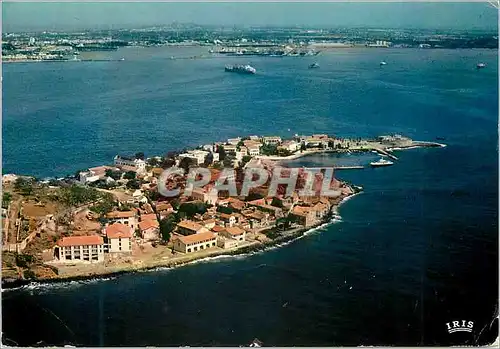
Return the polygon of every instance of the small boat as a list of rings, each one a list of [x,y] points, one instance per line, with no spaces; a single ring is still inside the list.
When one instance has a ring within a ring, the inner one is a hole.
[[[262,347],[263,344],[259,339],[255,338],[249,346],[252,347]]]
[[[315,68],[319,68],[319,64],[316,62],[314,63],[310,65],[309,64],[309,69]]]
[[[478,63],[477,65],[477,69],[481,69],[486,67],[486,64],[484,63]]]
[[[381,61],[380,64],[380,66],[386,65],[388,64],[384,61]]]
[[[385,159],[383,158],[380,159],[380,160],[373,162],[372,162],[369,164],[373,167],[377,167],[388,166],[393,165],[393,162]]]

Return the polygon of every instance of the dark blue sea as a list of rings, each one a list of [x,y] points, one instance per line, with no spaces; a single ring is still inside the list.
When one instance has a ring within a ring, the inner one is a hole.
[[[252,58],[170,59],[205,54],[205,48],[127,48],[112,53],[98,54],[94,57],[126,58],[121,62],[12,63],[3,65],[3,172],[46,176],[64,176],[80,169],[111,162],[114,155],[142,151],[150,156],[240,135],[256,134],[290,136],[296,133],[326,133],[344,137],[368,137],[397,132],[421,141],[443,138],[444,148],[397,151],[398,161],[391,167],[337,172],[338,177],[364,187],[364,191],[340,207],[341,221],[318,229],[291,244],[259,254],[202,262],[175,269],[129,274],[110,279],[36,286],[2,292],[3,343],[24,345],[155,346],[246,346],[256,337],[266,346],[417,345],[487,344],[495,338],[489,330],[498,306],[498,54],[493,50],[346,49],[323,53],[316,57],[288,58]],[[295,161],[298,166],[329,166],[340,163],[367,163],[375,157],[369,154],[338,156],[317,155]],[[259,71],[255,77],[224,73],[224,64],[251,63]],[[455,320],[474,321],[473,333],[447,333],[446,323]],[[475,70],[477,62],[487,63],[487,69]],[[314,60],[320,64],[320,69],[307,69]]]

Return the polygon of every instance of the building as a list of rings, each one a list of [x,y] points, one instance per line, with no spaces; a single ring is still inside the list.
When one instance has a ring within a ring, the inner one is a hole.
[[[236,153],[237,149],[237,146],[235,145],[223,145],[223,148],[226,154],[229,153],[234,153],[232,152]]]
[[[238,246],[238,241],[237,241],[233,239],[222,237],[218,237],[217,240],[217,246],[224,249],[234,248]]]
[[[121,223],[127,225],[134,230],[136,229],[137,225],[137,223],[136,212],[132,211],[114,211],[107,214],[106,217],[110,223]]]
[[[159,224],[157,220],[142,220],[138,225],[140,230],[141,238],[146,241],[155,241],[159,239]]]
[[[174,250],[184,253],[191,253],[207,249],[216,247],[217,239],[216,234],[212,232],[208,231],[202,233],[185,236],[174,236]]]
[[[90,236],[78,236],[64,237],[59,240],[54,248],[54,255],[58,262],[67,263],[87,263],[104,262],[104,241],[102,237],[97,235],[92,235]]]
[[[237,222],[237,217],[235,214],[231,214],[221,213],[220,216],[221,221],[223,221],[226,227],[230,227],[234,226]]]
[[[256,156],[260,155],[260,147],[258,146],[249,146],[247,147],[248,151],[248,155],[251,156]]]
[[[187,158],[192,159],[195,163],[198,166],[204,163],[205,159],[209,153],[208,151],[200,150],[191,150],[186,153],[180,154],[178,156],[181,161],[183,158]]]
[[[119,223],[115,223],[107,226],[104,229],[104,233],[106,237],[107,247],[107,251],[110,253],[117,253],[132,252],[132,228],[127,225]]]
[[[125,168],[123,169],[129,170],[129,169],[138,173],[145,173],[146,171],[146,163],[144,160],[131,157],[127,157],[116,155],[114,159],[114,162],[115,166]]]
[[[227,238],[229,238],[233,239],[237,241],[245,241],[246,235],[246,234],[245,230],[244,230],[239,227],[235,226],[236,227],[227,227],[222,231],[219,234]]]
[[[293,140],[287,140],[289,141],[285,141],[277,148],[279,149],[283,149],[292,152],[294,152],[300,149],[300,144]]]
[[[228,143],[232,145],[236,145],[241,141],[241,137],[236,137],[238,138],[231,138],[227,140],[227,144]]]
[[[208,188],[194,188],[192,191],[191,196],[192,200],[195,200],[214,205],[217,203],[218,199],[218,194],[216,190],[208,190]]]
[[[275,136],[269,136],[267,137],[263,137],[263,143],[269,145],[278,145],[282,142],[281,137]]]
[[[182,235],[188,235],[199,234],[208,231],[208,229],[197,223],[190,220],[183,220],[177,224],[177,232]]]

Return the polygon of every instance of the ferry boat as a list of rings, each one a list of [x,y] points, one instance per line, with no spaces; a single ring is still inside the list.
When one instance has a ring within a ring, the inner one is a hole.
[[[388,166],[393,165],[393,162],[382,158],[380,160],[373,162],[372,162],[369,164],[373,167],[377,167]]]
[[[316,62],[310,65],[309,66],[310,69],[315,68],[319,68],[319,64]]]
[[[478,63],[477,65],[477,69],[481,69],[486,67],[486,64],[484,63]]]
[[[243,74],[254,74],[256,73],[256,69],[249,65],[234,65],[230,66],[226,66],[225,69],[226,72],[233,72]]]

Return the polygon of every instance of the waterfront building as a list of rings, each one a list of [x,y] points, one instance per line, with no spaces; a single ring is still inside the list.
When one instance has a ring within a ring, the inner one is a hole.
[[[108,253],[122,253],[126,252],[128,253],[132,252],[132,228],[127,225],[119,223],[115,223],[105,227],[103,230],[106,237],[106,245]]]
[[[241,141],[241,137],[236,137],[238,138],[231,138],[227,140],[227,144],[228,143],[232,145],[236,145]]]
[[[266,137],[263,137],[263,143],[269,145],[279,145],[282,141],[281,137],[277,136],[270,136]]]
[[[155,241],[159,239],[159,223],[156,219],[154,220],[148,219],[150,220],[143,220],[138,224],[141,236],[142,239],[146,241]]]
[[[184,253],[191,253],[199,251],[216,247],[217,239],[216,234],[212,232],[209,231],[187,236],[182,236],[176,235],[173,240],[174,242],[174,250]]]
[[[245,241],[246,234],[245,230],[244,230],[237,226],[233,226],[235,227],[227,227],[222,231],[218,234],[225,237],[233,239],[237,241]]]
[[[183,220],[177,224],[177,232],[182,235],[190,235],[203,233],[208,231],[208,229],[197,223],[190,220]]]
[[[222,237],[218,237],[217,240],[217,246],[224,249],[234,248],[238,246],[238,241],[234,240],[234,239]]]
[[[125,170],[130,170],[134,171],[138,173],[145,173],[146,171],[146,163],[144,160],[131,157],[116,155],[114,159],[114,162],[115,166],[120,167]]]
[[[54,255],[57,262],[66,263],[87,263],[104,262],[104,241],[102,237],[97,235],[92,235],[90,236],[73,236],[61,238],[56,244],[54,248]]]
[[[295,152],[296,151],[300,148],[300,144],[293,140],[286,140],[288,141],[284,141],[278,148],[278,149],[282,149],[287,150],[291,152]]]
[[[233,152],[236,153],[237,151],[237,146],[235,145],[223,145],[224,150],[226,154],[229,153]]]
[[[137,226],[137,223],[136,212],[132,211],[114,211],[107,214],[106,217],[109,221],[111,223],[121,223],[127,225],[134,230]]]
[[[204,163],[205,159],[209,153],[208,151],[200,150],[191,150],[186,153],[180,154],[178,156],[181,161],[184,158],[188,158],[193,160],[197,164],[195,165],[200,165]]]

